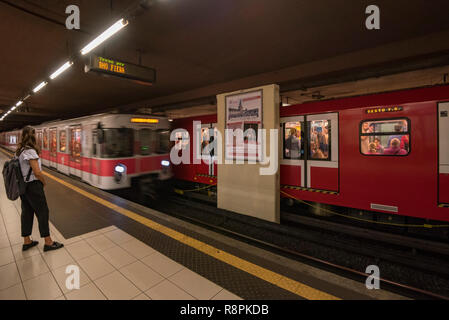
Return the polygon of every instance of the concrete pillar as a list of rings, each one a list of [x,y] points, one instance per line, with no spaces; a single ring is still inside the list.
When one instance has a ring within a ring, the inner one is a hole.
[[[223,141],[222,151],[223,159],[223,164],[218,164],[218,184],[217,188],[218,192],[217,201],[218,208],[224,209],[246,215],[277,223],[280,223],[280,197],[279,148],[276,162],[278,167],[274,175],[260,175],[259,168],[268,166],[259,163],[255,164],[235,164],[225,164],[224,159],[226,144],[225,132],[226,116],[226,96],[254,91],[258,90],[262,90],[263,95],[262,120],[263,129],[266,129],[266,151],[267,157],[270,157],[270,129],[279,129],[279,107],[280,103],[279,86],[275,85],[269,85],[260,87],[217,95],[218,130],[222,133]]]

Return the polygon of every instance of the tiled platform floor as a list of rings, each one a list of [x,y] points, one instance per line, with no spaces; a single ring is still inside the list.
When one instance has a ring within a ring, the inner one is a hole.
[[[0,300],[10,299],[49,300],[96,300],[100,299],[139,300],[161,299],[166,300],[191,300],[198,299],[231,300],[240,298],[205,278],[191,271],[123,231],[113,226],[66,240],[51,224],[52,238],[65,244],[65,249],[43,253],[43,239],[40,239],[36,218],[33,228],[33,239],[39,241],[39,245],[25,252],[21,251],[23,240],[20,231],[20,200],[12,202],[6,198],[3,181],[0,174]],[[81,269],[80,290],[68,290],[65,284],[67,276],[65,272],[68,265],[76,265]]]

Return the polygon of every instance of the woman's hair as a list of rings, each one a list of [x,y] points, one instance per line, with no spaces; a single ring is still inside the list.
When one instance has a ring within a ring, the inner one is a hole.
[[[16,155],[19,156],[22,151],[26,148],[30,148],[36,150],[37,153],[40,154],[40,150],[38,146],[35,134],[35,129],[30,126],[26,126],[22,131],[21,140],[16,150]]]

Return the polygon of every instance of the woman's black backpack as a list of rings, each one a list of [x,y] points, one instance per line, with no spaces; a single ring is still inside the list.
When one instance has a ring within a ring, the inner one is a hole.
[[[2,172],[5,185],[6,193],[8,199],[14,201],[24,194],[26,189],[26,184],[30,178],[32,170],[30,166],[30,168],[26,178],[26,182],[24,180],[22,174],[18,157],[15,156],[12,160],[5,162]]]

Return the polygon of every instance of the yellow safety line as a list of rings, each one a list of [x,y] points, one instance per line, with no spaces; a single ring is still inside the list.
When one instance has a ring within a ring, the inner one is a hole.
[[[257,265],[195,239],[172,229],[164,226],[155,222],[136,213],[121,207],[71,184],[48,173],[43,171],[44,175],[82,195],[98,203],[140,223],[171,238],[191,247],[212,257],[243,271],[304,298],[310,300],[341,300],[340,298],[321,291],[302,283]]]

